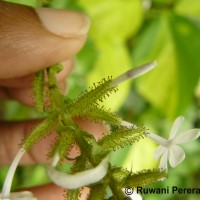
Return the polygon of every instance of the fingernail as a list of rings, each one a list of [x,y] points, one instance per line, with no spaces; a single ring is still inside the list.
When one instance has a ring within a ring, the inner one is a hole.
[[[64,37],[77,36],[82,36],[87,35],[88,32],[90,27],[90,19],[84,14],[77,12],[64,10],[58,9],[38,8],[36,11],[43,24],[46,29],[53,33]]]

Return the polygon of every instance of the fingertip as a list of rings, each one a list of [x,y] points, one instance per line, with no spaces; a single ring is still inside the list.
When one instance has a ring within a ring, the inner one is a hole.
[[[63,9],[55,9],[43,8],[39,8],[35,10],[43,24],[46,29],[52,33],[67,38],[75,36],[82,36],[87,35],[88,32],[91,24],[89,17],[88,18],[85,14],[78,12],[65,10]]]
[[[33,88],[31,87],[27,87],[29,88],[10,88],[6,90],[7,99],[14,100],[16,100],[21,103],[27,106],[35,107],[35,101]],[[65,94],[67,89],[67,85],[65,80],[61,80],[57,83],[58,85],[58,87],[61,93],[62,94],[64,95]],[[45,101],[48,101],[44,103],[47,103],[49,101],[47,100]]]

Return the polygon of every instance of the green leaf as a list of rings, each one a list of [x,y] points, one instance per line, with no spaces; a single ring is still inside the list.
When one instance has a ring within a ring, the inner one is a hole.
[[[142,4],[141,0],[125,0],[127,1],[119,0],[108,0],[110,1],[104,0],[79,0],[79,5],[83,7],[86,11],[90,17],[92,21],[90,32],[90,34],[93,38],[97,39],[105,37],[111,39],[115,38],[119,38],[123,40],[126,39],[131,35],[137,31],[141,24],[143,16],[143,11]]]
[[[29,6],[36,7],[38,2],[37,0],[28,0],[30,1],[24,0],[5,0],[8,2],[20,4]]]
[[[200,19],[200,1],[198,0],[194,0],[190,1],[186,0],[181,0],[183,1],[179,1],[179,2],[176,6],[175,8],[176,12],[181,13],[179,14],[183,14],[189,17],[194,17]]]
[[[94,64],[98,54],[98,52],[94,42],[95,41],[90,38],[88,38],[86,43],[79,53],[77,54],[77,58],[76,67],[81,68],[78,70],[82,70],[84,74],[84,75],[89,72],[89,71],[95,67]]]
[[[157,162],[154,160],[152,155],[154,154],[155,149],[157,146],[158,145],[147,137],[143,140],[141,140],[137,143],[134,143],[134,145],[132,145],[126,155],[125,159],[123,163],[123,167],[132,171],[138,171],[145,168],[153,168],[157,167]],[[145,151],[145,156],[144,154]],[[144,159],[141,159],[142,158]]]
[[[82,11],[82,7],[81,9],[77,4],[77,0],[39,0],[42,1],[47,1],[46,4],[42,3],[45,5],[47,4],[49,7],[59,9],[63,9],[65,8],[71,10],[75,10]]]
[[[139,39],[138,42],[133,51],[133,60],[136,65],[147,61],[156,60],[158,61],[158,65],[155,69],[141,77],[138,82],[137,87],[139,91],[150,103],[168,116],[172,118],[182,113],[192,102],[194,91],[200,76],[200,59],[199,55],[200,49],[200,30],[194,22],[184,17],[170,13],[164,13],[159,18],[155,19],[143,33]]]
[[[180,1],[178,0],[152,0],[152,3],[158,6],[163,6],[171,8],[170,7],[172,8],[175,3],[176,5],[177,1]]]

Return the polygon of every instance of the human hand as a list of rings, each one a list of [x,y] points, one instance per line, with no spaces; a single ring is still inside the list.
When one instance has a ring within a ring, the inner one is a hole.
[[[71,11],[48,9],[43,8],[35,10],[29,7],[0,1],[0,65],[0,100],[14,99],[27,105],[33,106],[32,84],[34,73],[56,63],[61,63],[64,67],[63,71],[57,75],[58,84],[63,91],[65,88],[65,79],[69,74],[73,65],[73,56],[81,49],[85,42],[87,37],[87,33],[90,25],[89,19],[83,14]],[[5,122],[0,123],[0,165],[5,165],[10,164],[16,153],[22,140],[32,127],[39,123],[36,121],[27,121],[25,122]],[[28,153],[23,157],[21,164],[26,164],[43,163],[47,162],[46,156],[51,138],[51,136],[38,144]],[[30,189],[38,199],[63,199],[63,189],[51,184]],[[94,129],[97,134],[103,132],[103,127],[99,125],[79,119],[77,119],[77,123],[84,129],[91,133]]]

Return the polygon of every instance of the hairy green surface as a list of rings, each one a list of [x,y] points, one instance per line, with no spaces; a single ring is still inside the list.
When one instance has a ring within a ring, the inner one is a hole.
[[[75,189],[77,190],[68,190],[67,195],[67,199],[70,200],[77,200],[79,196],[79,189]]]
[[[113,113],[109,110],[107,110],[102,106],[103,107],[94,106],[93,109],[88,111],[83,115],[82,116],[88,119],[90,119],[94,121],[108,124],[113,125],[120,125],[121,120],[119,116],[117,114]]]
[[[103,184],[99,184],[97,185],[91,186],[91,189],[90,194],[88,198],[88,200],[100,200],[104,199],[104,197],[106,193],[106,188]]]
[[[123,185],[124,187],[129,186],[136,187],[141,186],[145,186],[149,184],[154,183],[158,181],[160,181],[167,177],[166,171],[161,171],[160,169],[156,169],[154,170],[143,170],[137,173],[130,174],[126,179]]]
[[[108,77],[108,79],[103,79],[92,87],[84,92],[82,92],[82,94],[70,104],[69,105],[67,108],[73,117],[74,116],[80,116],[85,113],[89,113],[87,112],[94,109],[99,105],[99,103],[106,99],[107,96],[108,98],[110,94],[117,91],[117,88],[115,87],[111,87],[110,85],[112,81],[112,79]]]
[[[24,149],[28,151],[29,150],[33,147],[32,146],[38,142],[49,134],[50,134],[53,129],[53,125],[54,125],[56,119],[56,115],[53,115],[47,118],[32,130],[29,134],[23,141],[22,146]]]
[[[99,141],[99,143],[103,148],[106,151],[115,150],[119,148],[122,148],[135,142],[138,141],[145,136],[145,129],[142,127],[133,128],[121,127],[120,128],[112,132],[111,134],[107,135]]]

